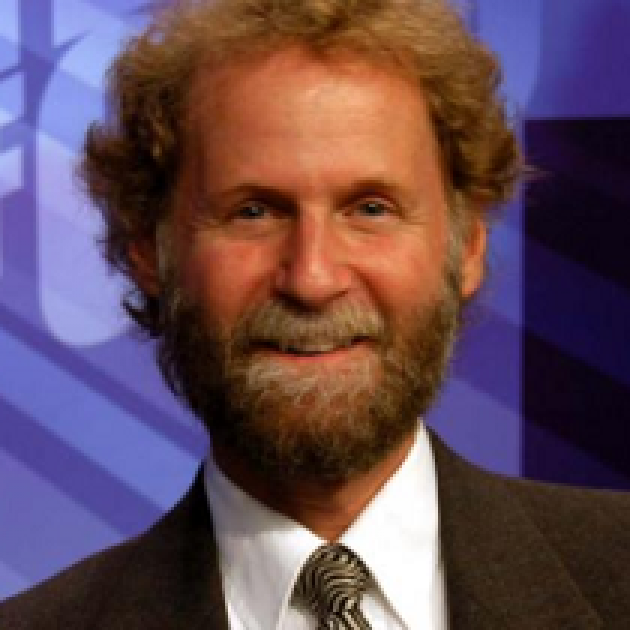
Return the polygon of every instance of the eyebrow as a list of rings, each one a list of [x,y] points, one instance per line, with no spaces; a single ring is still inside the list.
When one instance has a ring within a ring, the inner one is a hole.
[[[252,183],[243,183],[219,192],[215,194],[209,193],[207,197],[215,197],[219,199],[225,200],[245,198],[254,198],[262,200],[281,207],[295,205],[294,196],[288,192],[275,187]]]
[[[373,195],[378,195],[405,202],[411,194],[401,185],[383,178],[372,177],[359,180],[351,185],[347,190],[343,192],[342,198],[347,202],[366,196]]]
[[[409,193],[399,184],[377,177],[370,177],[355,181],[350,186],[342,188],[335,192],[335,199],[337,203],[344,205],[365,196],[374,195],[379,195],[404,202],[409,199]],[[214,194],[209,192],[208,196],[220,199],[243,198],[253,197],[266,201],[279,207],[296,207],[296,195],[289,191],[277,187],[249,182],[245,182]]]

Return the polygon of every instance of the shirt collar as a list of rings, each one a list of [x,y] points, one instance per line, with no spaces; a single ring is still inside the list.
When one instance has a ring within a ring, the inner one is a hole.
[[[205,487],[211,510],[220,559],[226,603],[245,627],[276,628],[281,614],[288,604],[288,600],[299,569],[311,552],[323,542],[320,538],[293,520],[265,506],[233,484],[219,469],[210,454],[206,460],[205,473]]]
[[[216,465],[210,452],[205,465],[205,487],[213,518],[222,571],[226,601],[246,627],[276,628],[286,609],[297,575],[307,557],[324,541],[298,523],[258,502],[226,478]],[[423,627],[418,610],[418,599],[430,591],[438,560],[438,514],[436,488],[436,475],[431,447],[426,430],[420,422],[414,445],[404,462],[339,540],[358,553],[370,569],[385,597],[407,627]],[[413,579],[401,579],[401,567],[408,567],[413,557]]]
[[[424,425],[420,424],[414,445],[404,462],[341,538],[342,542],[360,556],[371,571],[382,593],[407,628],[419,628],[425,626],[428,615],[423,603],[431,601],[431,595],[436,587],[435,581],[439,559],[438,512],[436,473],[431,445]]]

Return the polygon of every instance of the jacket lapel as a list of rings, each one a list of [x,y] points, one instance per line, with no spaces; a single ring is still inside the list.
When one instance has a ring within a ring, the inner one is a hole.
[[[451,629],[488,630],[495,628],[503,630],[555,630],[569,627],[573,630],[592,630],[601,627],[601,620],[586,600],[554,551],[509,489],[509,482],[497,476],[486,473],[469,464],[448,450],[435,435],[431,433],[437,468],[441,543],[446,568],[447,598]]]

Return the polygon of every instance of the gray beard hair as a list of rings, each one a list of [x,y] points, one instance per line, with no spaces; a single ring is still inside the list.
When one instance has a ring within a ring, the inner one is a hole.
[[[223,338],[214,330],[210,330],[202,307],[187,300],[172,280],[167,283],[163,313],[163,335],[158,350],[158,363],[166,381],[204,423],[214,443],[218,443],[246,466],[270,479],[342,481],[371,469],[416,429],[418,416],[427,412],[443,382],[460,319],[460,282],[455,257],[450,257],[445,271],[442,295],[429,305],[419,305],[414,319],[398,325],[398,331],[378,313],[345,302],[324,312],[298,310],[276,299],[244,315],[229,338]],[[280,346],[325,340],[339,345],[357,337],[368,337],[371,348],[363,360],[344,361],[344,372],[282,363],[254,351],[260,343]]]

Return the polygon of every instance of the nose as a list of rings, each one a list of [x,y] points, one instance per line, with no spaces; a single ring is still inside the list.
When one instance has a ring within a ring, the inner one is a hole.
[[[295,218],[283,244],[279,265],[275,278],[275,290],[291,301],[307,308],[318,309],[346,293],[351,287],[351,274],[346,256],[338,233],[339,227],[334,225],[335,218],[322,212],[299,213]]]

